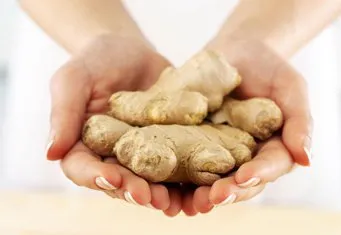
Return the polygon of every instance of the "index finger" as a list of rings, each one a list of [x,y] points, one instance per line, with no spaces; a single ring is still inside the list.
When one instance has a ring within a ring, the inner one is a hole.
[[[134,174],[130,171],[119,164],[115,164],[103,162],[86,147],[80,142],[78,142],[61,161],[61,166],[63,171],[67,178],[77,185],[96,190],[108,190],[119,189],[124,190],[124,195],[127,201],[137,204],[146,205],[151,202],[151,194],[149,184],[143,179]]]

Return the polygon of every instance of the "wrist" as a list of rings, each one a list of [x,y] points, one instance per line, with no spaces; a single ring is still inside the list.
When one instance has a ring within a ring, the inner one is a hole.
[[[291,57],[292,52],[291,48],[287,47],[290,45],[286,41],[286,33],[279,34],[274,32],[274,33],[265,34],[261,33],[254,32],[254,33],[239,30],[234,32],[229,33],[223,32],[219,32],[217,36],[212,39],[206,46],[206,48],[214,50],[218,50],[230,57],[231,60],[238,60],[242,57],[254,56],[263,51],[271,51],[282,57],[287,59]],[[261,54],[257,56],[262,56]]]
[[[107,40],[116,41],[128,41],[133,43],[138,44],[150,50],[155,51],[154,47],[142,34],[134,33],[112,32],[108,30],[102,30],[83,38],[81,43],[79,43],[73,46],[71,52],[73,54],[77,54],[81,53],[89,47],[89,45],[98,44],[103,44],[104,41],[104,45]]]
[[[245,60],[253,57],[259,53],[260,48],[264,48],[265,46],[264,42],[260,40],[237,39],[233,37],[216,37],[208,43],[205,47],[206,50],[210,50],[215,51],[224,55],[230,64],[238,68],[243,64],[243,60]]]
[[[267,42],[263,40],[259,39],[250,39],[232,38],[234,37],[226,38],[219,38],[217,37],[206,45],[205,49],[215,51],[224,55],[228,62],[237,69],[242,77],[246,77],[250,78],[259,76],[255,74],[260,70],[270,72],[276,70],[280,64],[285,62],[287,59],[277,51]]]

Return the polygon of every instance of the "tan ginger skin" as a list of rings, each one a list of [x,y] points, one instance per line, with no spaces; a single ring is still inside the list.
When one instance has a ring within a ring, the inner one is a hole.
[[[261,140],[267,139],[276,131],[282,127],[283,123],[283,116],[281,111],[277,105],[271,100],[264,98],[253,98],[245,100],[237,100],[230,97],[226,97],[222,106],[218,111],[212,114],[209,118],[213,123],[217,124],[228,123],[230,126],[238,128],[245,131],[249,133],[253,136]]]
[[[266,140],[281,127],[283,120],[281,111],[273,101],[263,98],[254,98],[242,101],[234,99],[228,96],[242,81],[236,70],[226,62],[222,56],[213,52],[205,51],[196,55],[181,67],[177,69],[170,67],[164,70],[156,84],[146,91],[129,92],[125,91],[114,93],[109,100],[110,110],[106,115],[102,114],[95,115],[88,119],[83,128],[82,139],[85,145],[98,155],[105,157],[117,157],[118,161],[137,175],[151,182],[193,183],[197,185],[210,185],[252,159],[257,149],[257,144],[254,137],[260,140]]]
[[[190,182],[200,185],[210,185],[222,176],[226,174],[236,167],[238,167],[252,158],[252,151],[240,141],[225,134],[212,126],[206,124],[198,126],[166,125],[152,125],[144,127],[133,127],[121,121],[106,115],[95,115],[88,119],[84,126],[82,135],[84,144],[97,154],[108,157],[116,156],[119,162],[131,170],[136,174],[152,182]]]
[[[228,94],[240,84],[241,80],[236,69],[228,64],[224,57],[214,52],[208,51],[204,51],[197,54],[180,68],[167,67],[160,76],[159,80],[147,91],[132,92],[126,91],[118,92],[112,95],[109,101],[110,110],[107,114],[131,125],[144,126],[152,124],[166,124],[195,125],[199,124],[204,120],[208,113],[218,110],[222,104],[224,96]]]
[[[193,125],[201,123],[208,113],[207,98],[198,92],[182,91],[177,91],[165,93],[158,93],[152,94],[148,92],[138,91],[140,92],[119,92],[114,94],[109,101],[110,108],[109,115],[114,117],[131,125],[141,126],[145,126],[158,123],[159,124],[171,124],[176,123],[180,125]]]

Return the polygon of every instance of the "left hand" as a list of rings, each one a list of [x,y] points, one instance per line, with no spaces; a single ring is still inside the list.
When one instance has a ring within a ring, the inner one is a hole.
[[[218,180],[210,187],[200,187],[194,190],[189,191],[183,198],[182,209],[188,215],[194,215],[198,213],[207,213],[216,206],[226,204],[248,200],[259,194],[264,188],[267,183],[275,181],[280,177],[290,172],[296,163],[303,166],[310,165],[311,156],[310,151],[311,132],[312,122],[308,101],[307,88],[306,82],[298,72],[290,66],[288,62],[278,56],[269,48],[260,42],[253,43],[241,43],[228,48],[215,45],[208,48],[222,52],[226,55],[228,61],[238,69],[243,79],[242,83],[234,95],[241,99],[255,97],[266,97],[275,101],[282,111],[284,116],[284,125],[282,131],[281,136],[274,136],[262,144],[253,160],[243,165],[231,176]]]

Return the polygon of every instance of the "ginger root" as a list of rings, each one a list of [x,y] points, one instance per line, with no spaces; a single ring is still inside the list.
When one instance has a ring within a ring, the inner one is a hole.
[[[117,157],[119,163],[129,169],[137,175],[151,182],[193,183],[197,185],[211,185],[217,180],[229,174],[253,158],[257,150],[258,144],[256,140],[265,141],[276,131],[280,129],[283,123],[283,117],[280,109],[272,100],[257,97],[246,100],[237,100],[231,97],[230,93],[241,83],[241,78],[236,69],[229,65],[223,57],[215,52],[203,51],[192,58],[179,68],[168,67],[162,73],[158,81],[149,89],[145,91],[123,91],[112,94],[108,101],[110,108],[107,114],[96,114],[89,118],[84,125],[82,135],[82,142],[95,153],[104,157]]]
[[[87,120],[83,126],[82,133],[82,140],[85,145],[94,152],[100,156],[105,157],[111,157],[115,156],[114,152],[114,148],[116,143],[120,137],[133,127],[123,122],[113,118],[106,115],[97,114],[92,116]]]
[[[229,136],[235,140],[236,141],[247,146],[252,152],[256,151],[257,145],[256,141],[255,141],[253,136],[247,132],[237,128],[232,127],[228,125],[220,124],[209,124],[223,133]]]
[[[236,167],[238,167],[252,158],[252,151],[245,145],[239,142],[215,128],[209,125],[196,126],[170,125],[158,125],[156,124],[144,127],[132,127],[121,121],[105,115],[94,115],[88,119],[83,128],[83,143],[91,149],[97,154],[109,157],[116,156],[119,162],[131,170],[136,174],[152,182],[190,182],[199,185],[210,185]]]
[[[145,126],[153,124],[170,124],[195,125],[199,124],[204,120],[208,113],[218,110],[222,103],[225,95],[228,94],[240,84],[241,79],[234,67],[230,66],[222,56],[214,52],[208,51],[204,51],[199,53],[181,67],[177,69],[170,67],[166,68],[161,74],[159,79],[151,88],[146,91],[132,92],[126,91],[118,92],[112,95],[109,101],[110,109],[107,114],[131,125]]]
[[[139,91],[141,92],[119,92],[111,96],[109,101],[110,107],[109,115],[132,125],[143,126],[147,126],[153,124],[169,124],[176,123],[182,125],[193,125],[201,123],[208,114],[208,105],[206,97],[197,92],[183,91],[176,91],[172,93],[158,93],[152,96],[147,92]]]
[[[276,131],[282,127],[283,123],[283,116],[281,111],[279,107],[272,100],[265,98],[253,98],[245,100],[237,100],[230,97],[226,97],[222,106],[218,111],[211,115],[209,119],[214,123],[217,124],[227,123],[233,127],[235,127],[245,131],[249,133],[253,136],[261,140],[267,139]]]

